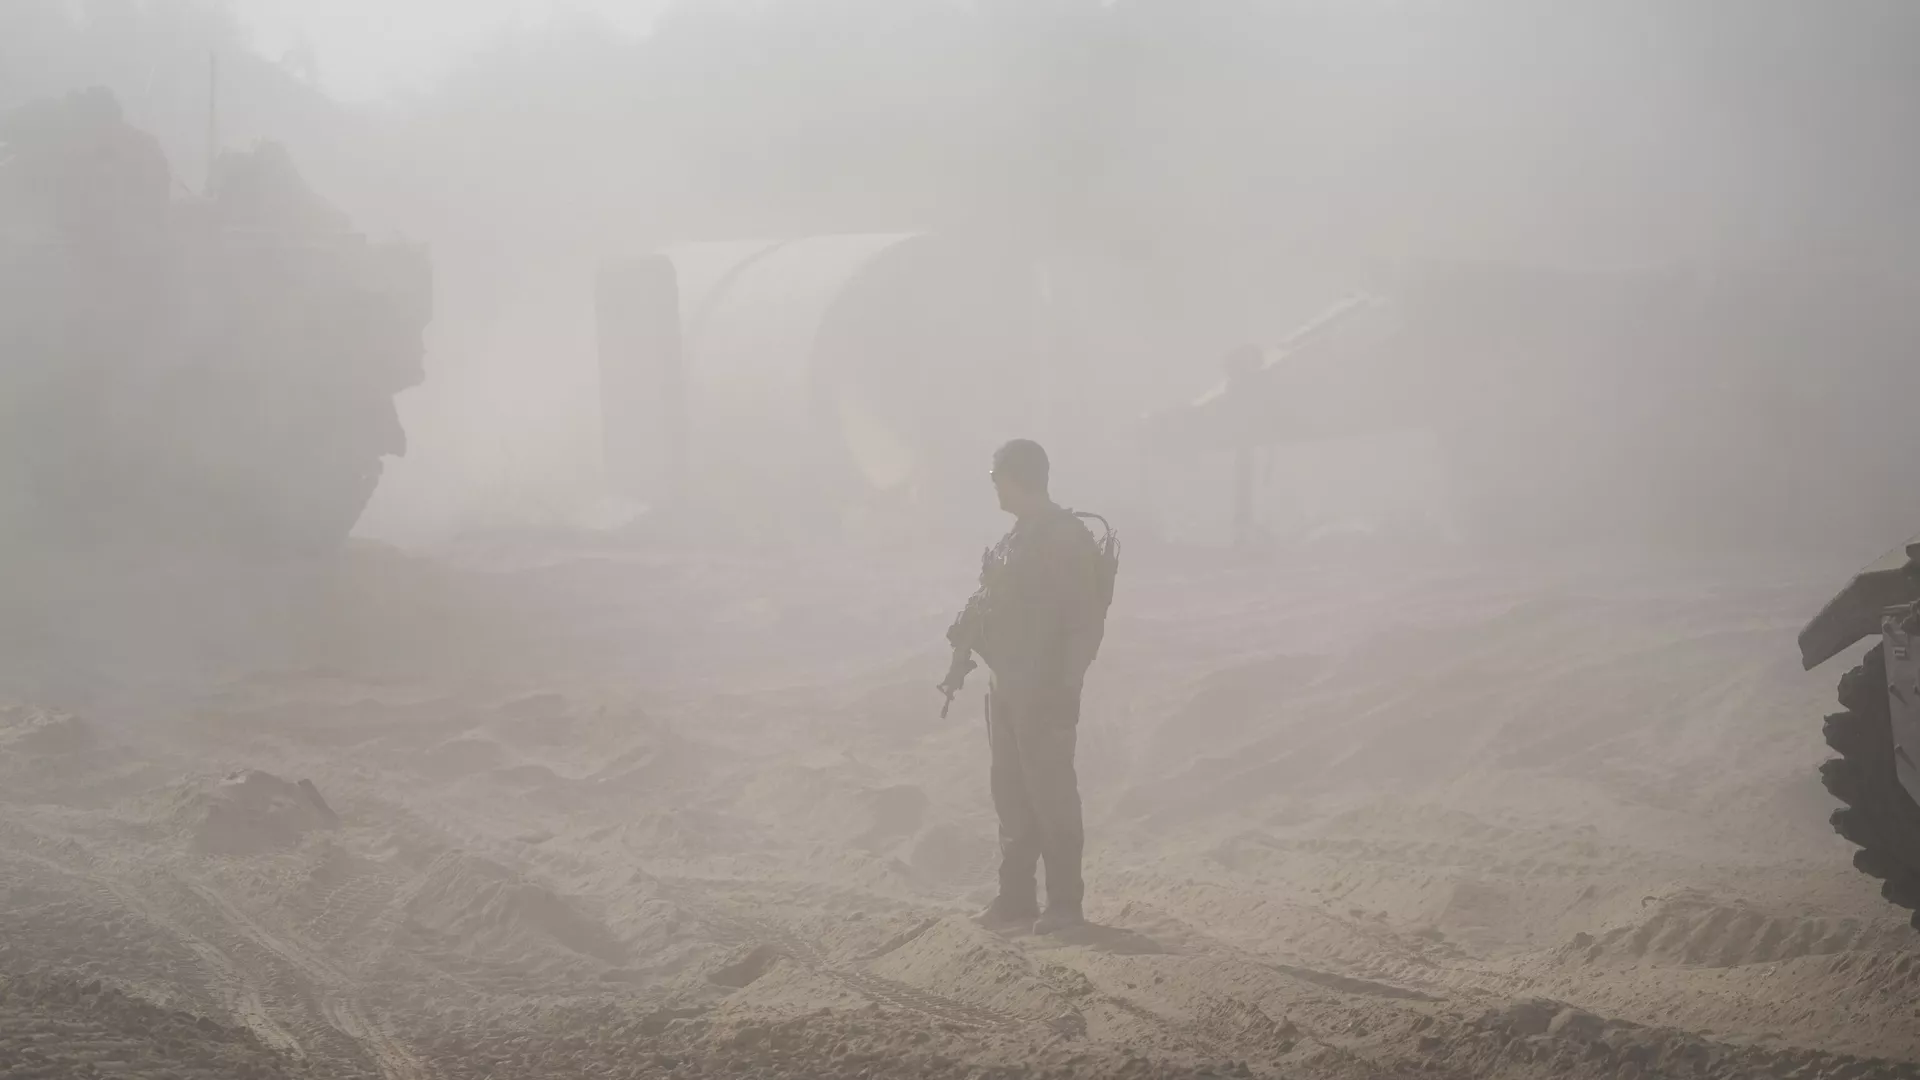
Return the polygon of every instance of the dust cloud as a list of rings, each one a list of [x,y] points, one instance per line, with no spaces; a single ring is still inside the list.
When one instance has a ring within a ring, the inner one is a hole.
[[[1920,529],[1908,403],[1919,399],[1917,9],[1891,2],[1100,0],[0,0],[0,1076],[543,1077],[1888,1077],[1916,1075],[1920,826],[1874,677],[1847,679],[1833,720],[1837,660],[1803,672],[1794,637],[1856,570]],[[940,713],[949,627],[1007,521],[988,470],[1011,438],[1045,445],[1058,503],[1105,516],[1121,537],[1117,584],[1076,727],[1089,921],[1043,933],[977,924],[998,885],[983,670]]]

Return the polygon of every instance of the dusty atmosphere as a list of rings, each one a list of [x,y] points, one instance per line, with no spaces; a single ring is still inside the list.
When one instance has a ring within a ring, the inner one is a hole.
[[[1853,720],[1881,719],[1882,761],[1824,716],[1879,628],[1806,671],[1796,637],[1858,570],[1920,529],[1916,272],[1920,15],[1901,5],[1122,0],[473,3],[446,0],[0,0],[0,1078],[929,1078],[1920,1078],[1920,807],[1900,799],[1886,695],[1843,686]],[[1018,435],[1045,443],[1059,502],[1106,516],[1122,539],[1118,582],[1077,722],[1088,921],[1050,934],[979,926],[999,865],[981,670],[940,714],[949,630],[1001,532],[993,448]]]

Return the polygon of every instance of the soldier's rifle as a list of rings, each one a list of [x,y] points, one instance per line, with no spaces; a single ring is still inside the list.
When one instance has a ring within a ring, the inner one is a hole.
[[[990,595],[986,584],[993,554],[989,549],[982,557],[982,584],[947,631],[947,639],[953,649],[948,672],[937,688],[944,694],[940,716],[947,719],[954,697],[963,688],[966,677],[978,666],[973,658],[981,637]]]

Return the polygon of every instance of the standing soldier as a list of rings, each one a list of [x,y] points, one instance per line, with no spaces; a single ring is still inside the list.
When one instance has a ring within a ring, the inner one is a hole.
[[[940,688],[951,701],[977,653],[989,667],[988,724],[991,749],[991,792],[999,822],[1000,864],[998,897],[975,921],[996,931],[1026,927],[1042,935],[1082,924],[1082,821],[1074,758],[1083,679],[1101,644],[1118,552],[1109,530],[1105,543],[1097,542],[1077,514],[1054,503],[1048,493],[1049,460],[1037,442],[1015,439],[995,452],[992,477],[1001,508],[1015,517],[1015,525],[984,558],[980,586],[948,633],[955,664]],[[1037,864],[1045,862],[1046,911],[1041,915],[1036,886]]]

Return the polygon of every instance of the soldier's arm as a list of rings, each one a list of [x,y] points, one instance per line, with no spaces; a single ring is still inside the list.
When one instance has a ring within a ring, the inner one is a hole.
[[[948,672],[938,687],[947,697],[940,714],[944,720],[955,695],[962,687],[966,677],[975,667],[973,657],[983,643],[981,637],[981,622],[984,615],[987,592],[985,560],[983,559],[982,582],[947,629],[946,637],[952,651]]]
[[[983,553],[981,571],[978,585],[948,628],[947,643],[957,649],[965,643],[977,651],[978,638],[988,599],[989,587],[989,564],[992,552]]]
[[[955,617],[947,632],[947,640],[949,644],[957,647],[976,629],[984,601],[984,589],[974,593]]]

